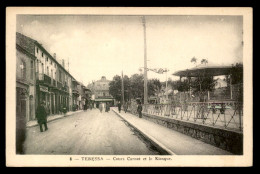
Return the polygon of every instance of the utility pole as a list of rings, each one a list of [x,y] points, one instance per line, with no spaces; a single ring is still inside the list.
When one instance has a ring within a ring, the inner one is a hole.
[[[147,104],[148,102],[148,97],[147,82],[147,61],[146,46],[146,27],[145,16],[143,16],[142,21],[144,29],[144,104]]]
[[[123,76],[123,70],[122,73],[122,82],[121,80],[122,84],[121,87],[122,87],[121,91],[122,90],[121,94],[122,92],[121,96],[122,94],[122,104],[124,104],[124,89]]]

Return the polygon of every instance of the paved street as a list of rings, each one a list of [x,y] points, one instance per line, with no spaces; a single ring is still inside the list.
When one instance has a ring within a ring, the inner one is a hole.
[[[27,128],[27,136],[24,145],[26,155],[27,154],[39,154],[82,155],[157,155],[158,153],[149,148],[149,144],[145,143],[131,128],[127,126],[123,120],[111,111],[108,113],[100,113],[98,109],[88,110],[88,111],[79,113],[48,123],[49,130],[41,133],[38,126],[37,127]]]

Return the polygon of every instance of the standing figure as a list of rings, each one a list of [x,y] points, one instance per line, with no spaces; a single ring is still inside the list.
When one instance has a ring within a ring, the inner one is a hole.
[[[118,104],[118,110],[120,114],[121,111],[121,105],[120,100]]]
[[[139,115],[139,118],[142,118],[142,106],[140,101],[138,104],[137,111]]]
[[[128,107],[128,106],[127,102],[125,102],[124,105],[124,110],[126,114]]]
[[[102,113],[103,107],[102,108],[102,103],[99,103],[99,108],[101,113]]]
[[[106,112],[109,112],[110,108],[110,104],[108,102],[106,105]]]
[[[45,107],[45,105],[44,100],[39,107],[37,109],[36,113],[36,117],[38,121],[38,123],[40,127],[40,131],[43,132],[42,125],[43,124],[45,128],[45,132],[46,131],[48,130],[47,123],[47,113]]]

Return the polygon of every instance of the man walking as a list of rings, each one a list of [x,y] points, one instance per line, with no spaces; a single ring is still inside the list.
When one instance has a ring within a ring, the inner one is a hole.
[[[42,125],[43,124],[45,128],[45,132],[46,131],[48,130],[47,123],[47,113],[45,107],[45,102],[43,101],[39,107],[37,109],[36,113],[36,117],[38,121],[38,123],[40,127],[40,131],[43,132]]]
[[[128,106],[127,102],[125,102],[124,105],[124,110],[126,114],[128,107]]]
[[[121,111],[121,105],[120,100],[118,104],[118,110],[120,114]]]
[[[142,118],[142,106],[140,101],[138,104],[137,111],[139,115],[139,118]]]
[[[108,102],[106,105],[106,112],[109,112],[110,108],[110,104]]]

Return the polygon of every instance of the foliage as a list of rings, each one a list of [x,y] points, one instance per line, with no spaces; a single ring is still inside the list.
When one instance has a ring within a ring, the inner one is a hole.
[[[158,95],[161,90],[162,86],[162,85],[158,79],[151,79],[149,80],[148,81],[148,86],[147,84],[148,88],[148,96],[156,96],[157,93]]]
[[[205,66],[208,62],[208,60],[206,59],[202,59],[201,62],[201,64],[205,64]]]
[[[130,98],[136,99],[137,98],[143,98],[144,94],[144,78],[142,74],[138,75],[140,74],[135,74],[130,77],[130,87],[129,91],[130,95]]]
[[[232,65],[231,72],[232,82],[230,83],[235,84],[239,84],[243,83],[243,64],[239,63],[236,63],[236,65]]]
[[[122,100],[121,99],[121,77],[118,75],[117,75],[113,77],[113,79],[109,84],[109,93],[118,101]]]
[[[199,74],[198,77],[194,77],[191,82],[191,85],[194,92],[198,92],[202,93],[208,91],[212,91],[214,88],[216,84],[217,80],[213,78],[213,77],[206,74],[202,72],[202,73]]]
[[[191,60],[192,63],[196,64],[197,62],[197,58],[193,57]]]
[[[189,81],[188,79],[184,79],[183,81],[177,81],[176,85],[176,89],[181,92],[184,92],[189,91],[190,86]]]

